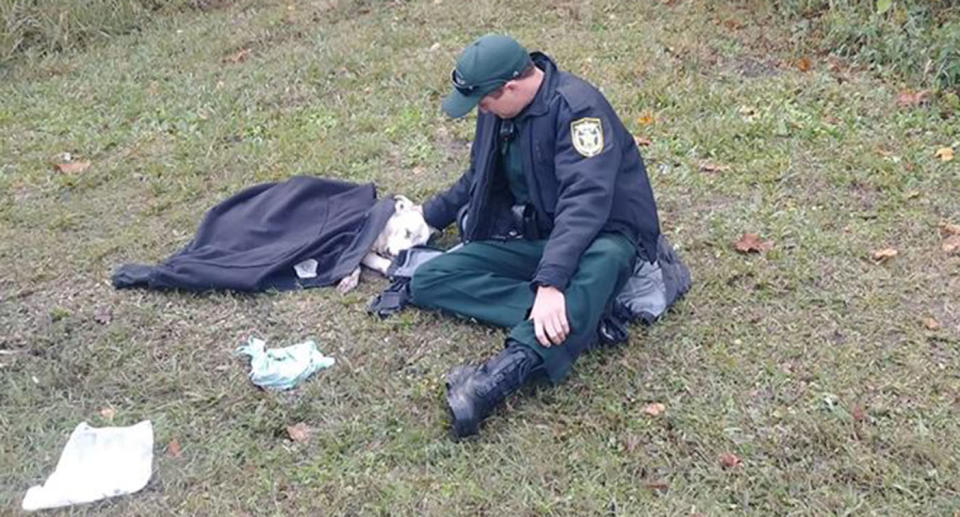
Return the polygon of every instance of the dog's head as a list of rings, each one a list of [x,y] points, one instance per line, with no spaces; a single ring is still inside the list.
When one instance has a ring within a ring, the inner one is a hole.
[[[395,212],[389,219],[375,246],[376,252],[394,257],[398,255],[402,250],[409,249],[415,246],[425,244],[429,239],[431,231],[422,214],[414,208],[414,203],[404,196],[398,195],[395,198]]]

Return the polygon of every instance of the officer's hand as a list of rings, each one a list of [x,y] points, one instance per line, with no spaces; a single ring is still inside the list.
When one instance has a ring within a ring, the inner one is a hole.
[[[538,341],[542,346],[560,345],[569,334],[570,330],[566,315],[565,298],[563,292],[551,286],[539,286],[535,298],[529,317],[533,321],[535,333]]]

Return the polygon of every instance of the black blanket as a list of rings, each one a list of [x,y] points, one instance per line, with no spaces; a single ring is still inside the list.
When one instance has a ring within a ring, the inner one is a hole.
[[[394,211],[394,199],[377,200],[374,184],[357,184],[313,177],[297,176],[283,182],[262,184],[246,189],[215,206],[207,212],[193,240],[159,265],[125,264],[116,269],[112,279],[115,287],[180,288],[193,290],[228,289],[243,291],[283,290],[330,285],[352,272],[360,263]],[[299,278],[293,266],[309,259],[316,260],[315,278]]]

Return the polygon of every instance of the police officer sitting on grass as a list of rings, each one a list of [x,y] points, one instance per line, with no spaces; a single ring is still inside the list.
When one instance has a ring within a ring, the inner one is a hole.
[[[601,93],[590,84],[558,68],[546,54],[527,51],[511,37],[489,34],[476,40],[462,51],[452,72],[453,91],[442,101],[443,110],[454,119],[479,106],[469,168],[454,185],[421,206],[427,223],[440,229],[459,219],[464,245],[420,266],[409,285],[414,305],[441,310],[510,329],[504,349],[480,366],[460,366],[448,372],[446,395],[456,436],[475,434],[481,421],[509,395],[536,376],[545,375],[553,384],[563,379],[580,353],[597,341],[600,318],[632,272],[635,260],[655,261],[659,228],[656,206],[643,162],[633,138]]]

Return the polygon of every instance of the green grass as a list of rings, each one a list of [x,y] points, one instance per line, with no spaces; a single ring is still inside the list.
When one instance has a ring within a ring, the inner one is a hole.
[[[790,40],[800,48],[809,48],[850,58],[859,64],[891,80],[907,80],[933,89],[960,92],[960,2],[953,0],[923,0],[917,1],[883,0],[785,0],[777,2],[752,2],[758,10],[770,10],[791,18],[794,26]]]
[[[303,2],[262,0],[205,12],[172,14],[143,29],[76,52],[50,55],[0,72],[0,351],[0,512],[17,513],[24,490],[50,474],[69,433],[79,421],[108,426],[99,409],[115,408],[114,426],[152,419],[156,435],[154,476],[143,492],[62,512],[119,515],[404,514],[837,515],[950,515],[960,509],[960,258],[941,252],[938,222],[960,223],[960,160],[939,162],[935,149],[960,145],[956,111],[940,98],[911,109],[895,105],[901,87],[841,59],[837,68],[817,57],[807,73],[792,66],[791,25],[749,9],[684,2]],[[112,267],[127,261],[158,261],[187,243],[205,209],[244,186],[303,173],[376,183],[382,195],[398,192],[420,200],[453,182],[466,163],[473,120],[447,121],[438,110],[454,55],[473,37],[489,30],[506,31],[601,87],[631,130],[653,141],[644,151],[666,232],[694,272],[695,287],[667,318],[649,329],[634,328],[628,346],[586,355],[562,386],[529,390],[491,418],[479,437],[460,443],[449,440],[440,379],[450,367],[489,356],[502,342],[503,332],[413,309],[384,322],[365,316],[363,306],[386,282],[371,276],[345,298],[330,289],[255,295],[114,291],[107,281]],[[338,363],[289,393],[258,392],[246,379],[247,364],[231,351],[252,332],[278,347],[313,337]],[[730,244],[745,232],[759,233],[775,245],[764,255],[739,255]],[[81,174],[59,174],[51,166],[64,151],[93,164]],[[314,430],[306,444],[288,441],[284,427],[303,421]],[[869,254],[888,246],[900,255],[880,265]],[[724,469],[718,457],[729,451],[743,464]],[[668,407],[658,418],[643,413],[650,401]],[[731,167],[723,173],[700,172],[703,161]],[[183,447],[180,458],[164,454],[173,438]],[[227,59],[245,48],[250,54],[239,64]],[[940,329],[926,329],[923,317],[937,319]]]
[[[13,62],[21,66],[49,54],[67,51],[76,51],[124,35],[137,32],[151,25],[153,19],[166,14],[190,10],[205,10],[219,7],[226,4],[227,0],[0,0],[0,68]]]

